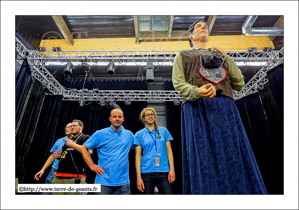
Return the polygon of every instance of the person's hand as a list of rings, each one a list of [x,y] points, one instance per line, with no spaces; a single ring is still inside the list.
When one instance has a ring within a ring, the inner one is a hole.
[[[60,159],[60,154],[59,156],[58,152],[54,152],[53,155],[54,158],[56,159]]]
[[[170,184],[174,182],[176,178],[176,176],[174,170],[170,170],[168,174],[168,180]]]
[[[73,148],[73,146],[75,143],[71,140],[66,140],[66,146]]]
[[[210,49],[212,50],[212,53],[216,50],[220,52],[221,54],[222,52],[222,56],[225,57],[227,55],[224,51],[224,49],[223,51],[220,47],[214,46],[213,45]]]
[[[34,177],[35,180],[36,178],[37,182],[42,175],[43,175],[44,171],[42,170],[38,172]]]
[[[105,170],[99,166],[94,164],[89,168],[93,171],[96,172],[99,176],[104,174],[102,173],[105,173]]]
[[[137,189],[142,192],[144,192],[145,186],[144,188],[144,183],[142,179],[143,178],[137,178]]]
[[[216,91],[215,87],[211,84],[210,83],[202,86],[198,89],[198,93],[201,98],[210,99],[216,96]]]

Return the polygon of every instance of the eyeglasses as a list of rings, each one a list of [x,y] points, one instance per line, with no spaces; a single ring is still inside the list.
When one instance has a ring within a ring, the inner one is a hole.
[[[81,125],[79,125],[73,125],[70,127],[77,127]]]
[[[153,112],[152,114],[145,114],[145,117],[154,116],[155,116]]]
[[[64,128],[65,130],[68,129],[72,128],[72,126],[68,126]]]

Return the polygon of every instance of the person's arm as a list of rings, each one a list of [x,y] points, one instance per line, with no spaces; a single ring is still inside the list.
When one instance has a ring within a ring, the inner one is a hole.
[[[175,58],[174,61],[173,65],[172,78],[173,85],[176,91],[180,94],[186,99],[190,101],[194,101],[201,97],[204,98],[212,98],[216,95],[216,91],[215,87],[211,84],[207,84],[200,87],[194,86],[186,82],[182,61],[182,57],[180,53],[178,53]]]
[[[168,179],[169,183],[173,183],[174,182],[176,178],[175,174],[174,163],[173,155],[170,141],[168,141],[167,143],[166,141],[166,146],[167,154],[170,170],[168,175]]]
[[[81,151],[82,145],[77,144],[70,140],[66,140],[66,144],[67,146],[72,148],[76,150],[81,153],[83,153]],[[92,154],[92,150],[88,150],[90,155]]]
[[[42,168],[34,177],[34,179],[39,180],[39,179],[43,174],[46,169],[53,164],[53,163],[55,159],[54,155],[55,155],[53,152],[49,157],[46,162]],[[56,152],[54,153],[57,153],[58,156],[58,153]]]
[[[144,192],[145,186],[144,188],[144,183],[141,176],[141,150],[142,150],[141,146],[136,145],[135,150],[135,163],[137,179],[137,187],[139,191]]]
[[[96,172],[100,177],[101,174],[102,176],[104,172],[105,174],[105,170],[99,166],[94,164],[94,163],[90,155],[90,152],[89,152],[87,147],[84,145],[82,145],[81,150],[82,155],[84,160],[88,166],[89,166],[92,171]]]

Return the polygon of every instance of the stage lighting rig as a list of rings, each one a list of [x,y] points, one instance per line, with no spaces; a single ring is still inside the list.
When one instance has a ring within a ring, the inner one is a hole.
[[[73,75],[72,74],[73,65],[71,61],[70,60],[67,64],[65,69],[64,70],[64,75],[69,76]]]
[[[114,62],[109,62],[107,69],[107,73],[111,75],[115,73],[115,67],[116,69]]]
[[[153,62],[147,62],[147,65],[145,69],[146,69],[146,78],[147,82],[153,82],[154,80],[154,69]]]

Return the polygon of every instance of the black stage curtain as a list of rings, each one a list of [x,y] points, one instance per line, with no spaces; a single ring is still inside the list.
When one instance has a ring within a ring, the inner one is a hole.
[[[176,175],[176,179],[173,185],[174,194],[182,194],[182,155],[181,134],[181,105],[174,105],[173,102],[166,102],[166,110],[167,124],[167,128],[172,136],[174,140],[171,143],[172,148],[173,152],[174,160],[175,171]],[[172,83],[172,82],[165,81],[165,90],[174,90]]]
[[[16,177],[19,178],[19,183],[35,183],[37,182],[33,179],[35,174],[40,170],[46,161],[50,154],[49,150],[50,150],[56,140],[55,136],[57,129],[57,125],[62,99],[58,96],[48,96],[45,97],[42,109],[40,113],[38,113],[38,119],[36,124],[31,124],[31,121],[28,122],[28,126],[24,132],[20,129],[20,134],[16,136],[16,143],[17,169],[17,173]],[[48,173],[47,171],[42,178],[43,184]],[[30,107],[33,111],[38,108],[34,107]]]
[[[283,89],[283,66],[280,66],[271,70],[269,78],[269,84],[265,85],[263,90],[258,93],[248,96],[236,101],[236,104],[239,110],[243,123],[254,153],[264,181],[269,194],[283,194],[283,118],[283,95],[282,97]],[[275,84],[273,89],[271,84]]]
[[[26,166],[31,164],[32,159],[30,159],[32,154],[30,149],[34,141],[34,137],[36,134],[36,129],[38,122],[40,118],[41,108],[43,104],[44,100],[44,93],[41,84],[35,80],[31,79],[29,66],[26,59],[16,77],[16,95],[15,106],[16,110],[15,115],[16,122],[15,139],[15,144],[16,172],[15,177],[18,178],[20,183],[23,183],[26,172],[31,169],[26,167]],[[29,179],[26,183],[30,183]]]
[[[28,64],[27,59],[25,59],[22,65],[20,70],[16,76],[16,80],[15,97],[15,116],[16,122],[15,120],[16,126],[18,122],[21,114],[21,112],[24,106],[27,94],[32,83],[30,68]]]
[[[17,152],[23,161],[20,164],[17,175],[20,183],[37,183],[33,178],[36,173],[40,170],[50,155],[50,151],[56,140],[64,136],[64,129],[65,125],[75,119],[81,120],[84,124],[84,128],[83,133],[91,135],[97,130],[111,126],[109,119],[111,109],[105,107],[103,108],[95,102],[93,102],[83,107],[80,107],[78,102],[63,101],[61,96],[46,95],[36,128],[32,129],[33,137],[31,142],[23,142],[23,144],[27,146],[21,151]],[[141,122],[138,122],[138,118],[141,110],[147,106],[147,102],[134,102],[130,105],[126,105],[122,102],[115,102],[123,109],[125,119],[123,126],[135,134],[136,132],[144,127]],[[92,81],[93,85],[104,90],[115,89],[146,89],[147,85],[146,82],[118,81],[105,81],[106,89],[103,84],[101,84],[103,81]],[[136,184],[135,157],[135,151],[131,149],[129,156],[130,172],[131,188],[132,194],[138,194]],[[75,80],[71,81],[66,81],[68,87],[80,89],[82,88],[82,80]],[[88,170],[86,183],[94,183],[95,173]],[[50,169],[48,169],[38,183],[43,183]],[[97,155],[95,150],[92,156],[95,163],[97,163]],[[87,79],[85,88],[86,87],[92,86]]]

